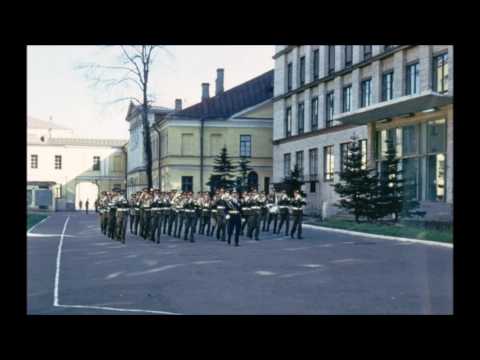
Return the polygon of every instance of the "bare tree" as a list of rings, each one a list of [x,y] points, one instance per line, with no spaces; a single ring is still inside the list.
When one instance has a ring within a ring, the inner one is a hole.
[[[152,157],[150,133],[150,129],[148,119],[149,108],[153,102],[153,97],[149,92],[149,80],[152,64],[154,63],[156,50],[164,47],[152,45],[141,45],[137,46],[115,46],[119,51],[117,63],[106,65],[95,63],[84,63],[77,66],[77,69],[85,71],[86,79],[95,87],[102,87],[107,90],[116,87],[122,86],[133,87],[138,96],[117,97],[109,103],[117,103],[123,101],[129,101],[137,107],[141,108],[143,133],[144,139],[144,150],[146,162],[146,166],[147,184],[148,188],[152,188]]]

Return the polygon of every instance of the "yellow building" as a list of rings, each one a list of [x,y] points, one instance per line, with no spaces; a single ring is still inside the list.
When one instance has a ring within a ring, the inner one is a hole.
[[[249,166],[253,169],[248,175],[249,185],[257,188],[261,191],[269,191],[272,173],[273,77],[273,71],[267,72],[227,91],[223,91],[223,69],[217,69],[216,96],[209,97],[209,83],[202,84],[202,101],[182,110],[181,100],[176,100],[175,109],[165,116],[157,116],[151,130],[153,159],[152,174],[154,185],[160,187],[164,191],[175,189],[185,191],[206,191],[211,190],[207,184],[213,171],[214,159],[225,145],[233,163],[236,166],[242,155],[250,159]]]

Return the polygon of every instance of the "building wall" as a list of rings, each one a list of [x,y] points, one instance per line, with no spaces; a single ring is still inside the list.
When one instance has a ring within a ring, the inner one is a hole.
[[[406,65],[412,62],[418,62],[420,87],[418,95],[431,92],[433,84],[433,57],[439,53],[448,52],[449,60],[448,95],[453,95],[453,45],[443,45],[400,46],[391,51],[384,51],[384,45],[372,45],[372,60],[364,60],[362,45],[353,45],[353,63],[351,69],[344,67],[344,45],[335,45],[335,73],[327,76],[328,62],[328,47],[323,45],[312,45],[310,46],[277,46],[275,56],[275,73],[273,113],[274,114],[273,133],[274,146],[273,171],[274,181],[279,181],[283,176],[283,154],[291,151],[291,162],[293,167],[296,151],[305,150],[310,146],[322,147],[327,143],[335,145],[335,167],[339,159],[339,144],[349,137],[353,131],[368,139],[370,153],[374,139],[370,138],[367,126],[358,127],[353,130],[334,131],[336,125],[341,125],[342,109],[342,92],[344,85],[352,84],[352,111],[360,110],[361,90],[361,81],[371,77],[372,85],[372,106],[381,102],[382,80],[383,73],[393,69],[394,73],[393,88],[394,99],[405,95]],[[305,111],[304,133],[310,132],[310,105],[313,97],[318,96],[319,105],[318,112],[318,129],[326,128],[326,93],[333,90],[335,97],[333,131],[326,134],[319,134],[312,137],[298,137],[297,127],[298,123],[297,112],[298,104],[304,101]],[[446,164],[447,180],[447,203],[453,202],[453,106],[447,118],[447,143],[449,160]],[[329,204],[336,199],[333,188],[320,183],[320,192],[312,196],[308,211],[326,210],[327,214],[335,212],[333,207],[325,209],[324,204]],[[285,142],[285,118],[287,106],[292,108],[292,137]],[[319,80],[313,82],[312,51],[319,48]],[[306,84],[301,87],[299,83],[299,60],[304,54],[306,58]],[[293,69],[292,91],[287,92],[287,63],[292,63]],[[323,178],[323,152],[319,150],[319,177]],[[306,151],[304,157],[306,164],[309,158]]]

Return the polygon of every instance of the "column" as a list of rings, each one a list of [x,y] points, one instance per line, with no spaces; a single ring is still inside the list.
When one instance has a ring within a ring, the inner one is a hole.
[[[419,45],[419,54],[420,84],[420,93],[423,93],[432,90],[432,45]]]
[[[284,129],[285,119],[285,102],[284,98],[274,102],[273,107],[273,140],[275,140],[283,138],[285,133],[285,127]]]
[[[327,72],[327,66],[328,62],[327,57],[328,55],[327,50],[327,46],[323,45],[322,45],[320,46],[319,47],[319,77],[320,79],[326,76]]]
[[[372,64],[372,103],[375,104],[379,103],[381,100],[381,93],[382,85],[381,87],[382,78],[382,74],[380,61],[374,61]]]
[[[454,86],[454,49],[452,45],[448,47],[448,95],[453,96]]]
[[[358,69],[353,70],[352,75],[352,95],[351,93],[352,99],[352,111],[359,109],[360,93],[360,69],[356,68]]]
[[[342,107],[342,90],[343,82],[341,77],[336,77],[334,80],[334,116],[339,114],[343,111],[341,111]],[[334,120],[333,125],[337,125],[341,122],[335,121]]]
[[[304,129],[305,133],[311,131],[311,89],[309,88],[305,90],[304,95]]]
[[[297,130],[298,114],[298,103],[297,105],[298,98],[297,94],[293,94],[291,98],[292,100],[292,104],[291,108],[292,114],[292,124],[291,135],[293,136],[298,134]]]
[[[313,78],[312,65],[313,60],[312,47],[311,45],[305,45],[305,72],[305,83],[307,83],[311,82]]]
[[[352,63],[355,64],[359,63],[361,60],[361,55],[360,57],[362,46],[363,45],[353,45],[352,56]]]
[[[369,122],[368,125],[367,146],[368,144],[367,155],[367,167],[371,169],[374,169],[376,165],[375,164],[375,152],[376,130],[376,126],[375,122]]]
[[[275,58],[274,83],[274,96],[277,96],[285,93],[286,85],[286,69],[287,65],[286,60],[286,55],[283,55],[276,59]]]
[[[402,97],[405,93],[405,61],[404,50],[399,50],[394,55],[394,98]]]
[[[335,70],[336,72],[342,70],[344,67],[344,45],[335,45]]]
[[[325,83],[320,83],[318,89],[318,128],[320,129],[325,128]]]

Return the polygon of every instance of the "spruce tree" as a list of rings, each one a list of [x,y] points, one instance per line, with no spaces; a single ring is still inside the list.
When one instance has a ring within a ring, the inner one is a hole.
[[[386,139],[387,148],[385,158],[382,162],[380,174],[377,205],[378,213],[379,217],[383,217],[393,215],[394,222],[397,222],[404,204],[404,180],[399,165],[399,160],[397,157],[395,146],[391,139]]]
[[[301,179],[300,169],[299,169],[297,164],[295,164],[294,169],[287,177],[285,177],[283,182],[282,187],[287,192],[288,196],[293,197],[293,196],[294,191],[299,191],[303,198],[306,194],[302,191],[302,187],[305,182]]]
[[[352,141],[349,146],[349,150],[345,160],[345,168],[339,173],[340,181],[332,186],[340,197],[339,202],[335,205],[346,210],[355,217],[355,221],[359,222],[362,217],[370,221],[376,219],[375,203],[376,197],[377,177],[374,171],[362,166],[362,157],[360,144],[356,137],[352,137]]]
[[[248,173],[253,169],[247,165],[251,162],[250,161],[247,157],[241,157],[241,158],[238,165],[238,172],[240,175],[237,179],[236,188],[237,186],[237,191],[241,192],[242,193],[246,191],[247,190],[248,180]]]
[[[215,157],[214,162],[215,163],[212,175],[210,177],[209,181],[207,185],[211,186],[212,190],[223,188],[226,190],[232,190],[236,181],[232,180],[235,177],[232,173],[236,170],[236,166],[233,165],[229,156],[228,155],[226,146],[224,146],[221,151],[220,154]]]

